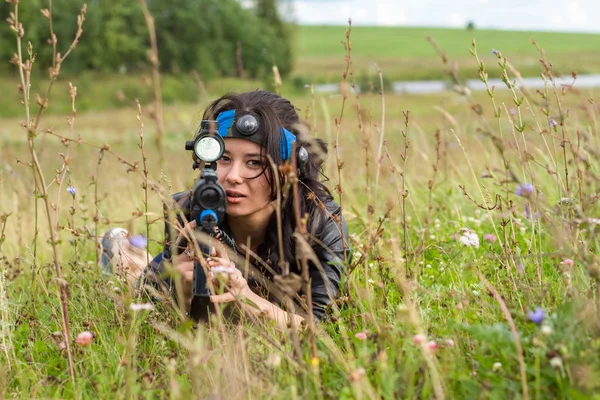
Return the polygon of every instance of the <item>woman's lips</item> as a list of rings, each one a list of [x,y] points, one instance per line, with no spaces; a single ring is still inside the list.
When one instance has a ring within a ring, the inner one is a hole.
[[[226,193],[227,198],[227,202],[231,204],[235,204],[239,203],[246,197],[243,193],[233,190],[227,190]]]

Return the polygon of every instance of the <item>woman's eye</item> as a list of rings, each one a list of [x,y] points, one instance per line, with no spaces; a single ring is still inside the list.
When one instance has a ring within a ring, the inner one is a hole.
[[[247,162],[248,166],[249,166],[253,168],[262,168],[264,164],[263,163],[261,160],[250,160]]]
[[[231,159],[227,156],[223,156],[217,161],[225,162],[229,162],[230,160]]]

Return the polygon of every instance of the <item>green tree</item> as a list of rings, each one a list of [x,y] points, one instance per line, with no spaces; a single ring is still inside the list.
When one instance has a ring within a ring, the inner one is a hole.
[[[263,78],[271,74],[271,66],[276,63],[282,75],[288,74],[292,69],[291,27],[279,17],[276,0],[258,0],[253,8],[244,8],[238,0],[148,0],[149,9],[154,18],[159,49],[160,67],[163,72],[176,73],[197,70],[205,80],[217,76],[237,76],[238,63],[236,52],[238,44],[241,48],[243,65],[246,74],[252,78]],[[147,52],[150,46],[147,29],[139,3],[135,1],[109,0],[53,0],[53,27],[58,40],[57,51],[64,54],[75,36],[77,16],[85,1],[87,9],[83,35],[77,47],[63,67],[63,73],[79,73],[88,70],[115,72],[124,69],[130,72],[148,68]],[[47,8],[49,4],[44,0],[27,0],[19,3],[19,18],[25,29],[24,42],[31,41],[37,54],[37,67],[46,69],[52,64],[52,46],[47,43],[50,36],[49,21],[40,13],[40,9]],[[0,59],[9,60],[15,51],[14,34],[9,31],[7,24],[0,24]],[[0,17],[7,18],[13,6],[5,2],[0,2]],[[3,63],[4,71],[16,71],[7,64]]]
[[[267,50],[271,56],[272,62],[278,66],[279,71],[282,76],[286,76],[292,71],[293,65],[293,26],[282,19],[279,12],[277,0],[256,0],[255,12],[261,23],[264,28],[265,37],[267,38]]]

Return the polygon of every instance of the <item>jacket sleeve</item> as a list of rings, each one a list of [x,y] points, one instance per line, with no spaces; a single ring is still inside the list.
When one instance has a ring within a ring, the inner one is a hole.
[[[351,254],[348,239],[348,230],[346,222],[342,216],[340,207],[331,201],[327,206],[327,215],[324,216],[325,222],[321,224],[322,228],[313,236],[317,239],[312,243],[312,248],[319,261],[319,265],[310,264],[309,273],[311,281],[312,309],[315,319],[319,320],[323,318],[326,307],[331,304],[338,294],[342,277],[345,273],[347,264],[351,262]]]

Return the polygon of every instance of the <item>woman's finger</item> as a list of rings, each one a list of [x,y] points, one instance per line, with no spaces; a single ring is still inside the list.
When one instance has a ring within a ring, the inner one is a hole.
[[[215,295],[211,295],[209,300],[213,303],[226,303],[235,301],[235,296],[230,292],[226,292],[226,293]]]

